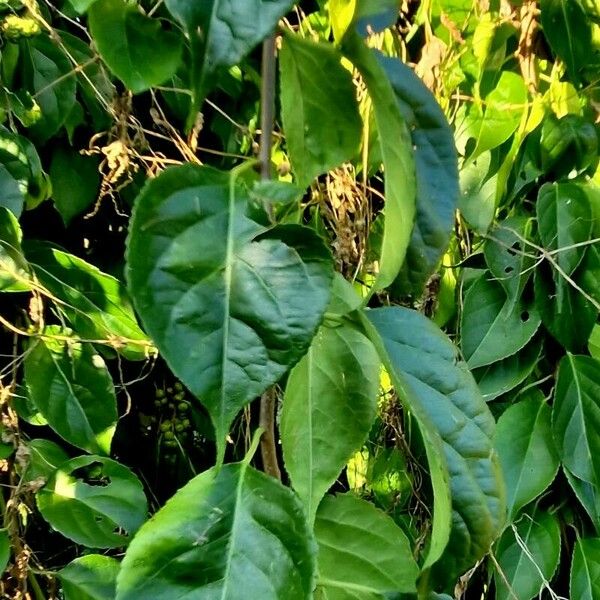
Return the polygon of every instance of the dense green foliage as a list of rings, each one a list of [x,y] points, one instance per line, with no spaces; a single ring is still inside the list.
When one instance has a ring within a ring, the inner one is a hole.
[[[322,0],[295,3],[289,0],[1,0],[0,7],[0,466],[2,474],[0,546],[1,594],[8,599],[115,600],[177,599],[322,600],[600,598],[600,182],[597,123],[600,103],[600,4],[595,0]]]

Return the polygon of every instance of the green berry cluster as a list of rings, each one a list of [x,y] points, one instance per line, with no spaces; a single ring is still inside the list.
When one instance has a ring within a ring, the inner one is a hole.
[[[168,462],[174,463],[180,448],[187,443],[191,432],[190,405],[185,390],[180,382],[176,382],[172,387],[156,388],[154,404],[158,412],[154,420],[158,426],[158,436],[161,452],[164,458]]]

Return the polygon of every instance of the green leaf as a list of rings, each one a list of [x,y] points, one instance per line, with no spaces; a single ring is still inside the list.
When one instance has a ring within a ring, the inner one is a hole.
[[[94,266],[73,255],[58,249],[46,242],[26,242],[25,247],[25,254],[40,283],[55,297],[59,299],[58,308],[69,321],[76,333],[82,338],[103,341],[129,360],[145,360],[154,350],[147,337],[138,325],[124,285],[117,279],[102,272]]]
[[[351,73],[341,65],[342,54],[329,44],[316,43],[288,33],[284,37],[280,57],[281,111],[289,156],[300,187],[307,187],[315,177],[336,167],[357,155],[362,133],[362,123],[355,98],[356,92]]]
[[[543,587],[544,581],[550,581],[559,563],[560,551],[560,527],[555,515],[536,509],[531,512],[524,513],[516,524],[506,530],[499,542],[496,551],[496,557],[501,574],[495,573],[496,593],[496,600],[529,600],[538,596]],[[510,585],[510,589],[506,586],[505,578]]]
[[[563,464],[573,475],[596,486],[600,486],[600,440],[597,435],[600,425],[600,363],[591,357],[567,355],[560,361],[556,385],[552,416],[553,431],[557,447]]]
[[[41,478],[46,482],[58,467],[69,459],[68,454],[59,446],[50,440],[43,439],[34,439],[27,443],[28,455],[28,462],[21,475],[23,482],[31,482]]]
[[[594,327],[588,341],[588,350],[591,356],[597,360],[600,360],[600,325],[594,325]]]
[[[448,245],[455,218],[455,212],[459,195],[459,182],[456,151],[453,134],[442,110],[432,94],[412,70],[397,59],[379,56],[379,61],[389,79],[410,132],[415,158],[417,195],[416,200],[416,220],[403,267],[395,283],[406,294],[420,297],[427,280],[435,270]],[[380,135],[386,135],[384,130]]]
[[[341,274],[336,272],[333,278],[331,299],[327,311],[340,316],[344,316],[359,309],[362,304],[362,300],[360,296],[356,291],[351,283],[344,278]]]
[[[56,207],[63,219],[64,223],[68,226],[72,219],[87,209],[97,199],[100,182],[99,163],[97,159],[89,156],[84,156],[77,152],[63,147],[59,147],[54,149],[49,172],[52,183],[52,197]]]
[[[127,252],[129,285],[142,320],[171,368],[208,410],[214,424],[221,458],[229,425],[240,409],[274,383],[305,354],[328,306],[332,273],[331,254],[313,230],[295,224],[267,229],[244,215],[247,194],[230,182],[227,174],[207,168],[189,165],[170,169],[148,183],[138,198],[131,226]]]
[[[164,82],[175,74],[180,63],[182,54],[182,40],[177,32],[164,29],[159,20],[146,17],[136,5],[122,0],[98,0],[89,8],[88,15],[90,32],[100,55],[110,70],[135,94],[140,93]]]
[[[0,206],[0,292],[14,292],[27,291],[30,287],[29,283],[30,277],[28,265],[22,253],[21,245],[22,233],[17,219],[13,213],[8,209]]]
[[[381,337],[387,356],[383,359],[401,400],[416,418],[427,444],[431,439],[440,439],[449,474],[452,503],[452,531],[446,552],[436,568],[436,576],[441,580],[452,579],[486,554],[504,522],[505,516],[505,491],[498,459],[493,447],[495,423],[465,363],[461,360],[457,349],[433,323],[417,312],[398,307],[369,310],[367,316]],[[431,468],[432,452],[428,451]]]
[[[473,160],[462,165],[460,172],[460,186],[461,192],[458,206],[462,215],[476,232],[480,234],[485,234],[493,221],[496,207],[495,202],[497,179],[497,175],[489,175],[491,156],[489,151],[481,154]]]
[[[512,390],[525,380],[533,371],[538,363],[542,346],[540,337],[529,343],[520,351],[501,360],[473,370],[473,375],[486,402],[489,402]]]
[[[404,533],[390,517],[367,502],[350,494],[327,496],[321,504],[317,513],[314,528],[319,549],[318,558],[318,569],[319,575],[317,592],[322,598],[330,600],[346,600],[359,599],[378,600],[384,592],[401,592],[408,593],[416,591],[416,581],[419,571],[413,557],[409,543]]]
[[[303,502],[309,522],[313,521],[319,503],[355,451],[359,449],[366,439],[375,417],[379,380],[380,361],[373,345],[363,334],[347,325],[342,325],[335,328],[321,327],[306,355],[290,373],[283,403],[280,428],[285,466],[293,486]]]
[[[353,21],[356,7],[356,0],[329,0],[329,12],[334,38],[338,42],[342,40],[348,28]]]
[[[588,63],[592,41],[591,24],[582,7],[579,0],[541,0],[540,5],[541,13],[540,18],[544,34],[554,52],[565,64],[570,75],[575,82],[579,82],[579,70]]]
[[[145,520],[147,511],[147,504],[142,485],[135,476],[127,468],[115,461],[104,457],[91,455],[79,457],[62,464],[36,496],[37,506],[45,520],[56,530],[76,543],[95,548],[114,548],[124,546]]]
[[[23,209],[24,199],[20,183],[12,175],[4,165],[0,163],[0,208],[8,210],[18,217],[21,215]]]
[[[192,0],[166,0],[165,4],[173,16],[181,23],[191,42],[193,92],[194,96],[190,117],[192,125],[203,99],[214,85],[218,71],[239,64],[246,55],[265,38],[274,31],[279,21],[294,6],[294,0],[237,0],[233,4],[228,0],[206,0],[202,2],[196,2]]]
[[[97,0],[68,0],[69,4],[74,8],[77,13],[82,14],[86,13],[88,10]]]
[[[551,484],[558,470],[559,460],[552,435],[551,420],[551,410],[540,391],[530,397],[511,406],[504,412],[498,421],[496,430],[495,447],[500,459],[506,485],[508,516],[511,521],[519,510],[536,498]]]
[[[4,573],[10,559],[11,553],[11,547],[9,535],[7,530],[3,528],[4,529],[0,529],[0,575]]]
[[[35,406],[30,398],[25,384],[23,383],[17,386],[12,396],[11,403],[12,407],[15,411],[20,419],[32,425],[39,426],[44,426],[48,424],[47,420],[43,416]]]
[[[582,260],[586,247],[579,245],[589,240],[592,230],[592,211],[586,194],[579,186],[567,183],[549,183],[542,186],[539,191],[536,206],[536,210],[539,232],[544,248],[553,255],[557,272],[554,278],[560,278],[573,273]]]
[[[589,516],[596,529],[596,533],[600,532],[600,491],[598,487],[588,482],[582,480],[574,476],[568,469],[563,466],[563,471],[571,487],[577,498]]]
[[[89,554],[76,559],[56,573],[60,582],[66,600],[114,600],[116,593],[116,580],[120,565],[116,559],[106,556],[94,554]]]
[[[68,442],[90,452],[108,454],[116,425],[117,417],[116,397],[112,380],[105,363],[90,344],[80,342],[69,337],[70,332],[51,325],[44,330],[44,337],[34,342],[25,359],[25,377],[28,393],[33,403],[55,431]]]
[[[395,91],[379,58],[381,54],[365,45],[362,39],[355,33],[349,31],[344,40],[342,49],[346,57],[352,61],[363,77],[372,103],[377,127],[385,177],[385,226],[378,272],[373,291],[378,291],[387,287],[393,282],[402,267],[411,238],[415,219],[417,187],[412,143]]]
[[[399,6],[397,0],[356,0],[355,25],[359,34],[365,37],[374,33],[378,33],[391,26],[396,22],[399,16]]]
[[[598,600],[600,597],[600,539],[596,538],[588,538],[586,539],[578,539],[575,545],[571,564],[570,581],[570,597],[580,600]]]
[[[73,68],[64,52],[52,42],[49,36],[44,35],[28,40],[22,44],[23,66],[23,78],[28,90],[35,99],[41,110],[41,118],[29,130],[34,137],[41,142],[45,142],[57,133],[66,120],[76,101],[76,81]]]
[[[211,469],[194,478],[174,495],[153,518],[143,526],[132,542],[123,561],[117,584],[117,600],[138,600],[145,597],[160,600],[198,597],[230,599],[245,597],[266,600],[307,600],[312,597],[316,548],[304,516],[301,504],[291,490],[270,477],[253,469],[245,462]]]
[[[461,348],[470,368],[485,366],[511,356],[522,348],[532,339],[539,327],[541,320],[536,308],[521,301],[514,303],[507,299],[502,286],[489,277],[489,273],[485,273],[470,286],[464,298],[461,325]]]

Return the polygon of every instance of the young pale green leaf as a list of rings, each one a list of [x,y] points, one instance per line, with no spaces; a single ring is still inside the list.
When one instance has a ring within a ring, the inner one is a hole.
[[[322,498],[353,454],[364,442],[375,418],[380,362],[373,344],[360,332],[347,325],[343,325],[333,328],[321,327],[306,355],[291,372],[288,379],[283,405],[280,428],[285,466],[293,486],[303,502],[309,522],[311,522]]]
[[[34,341],[25,358],[25,379],[31,401],[55,431],[68,442],[87,451],[102,454],[109,454],[117,419],[117,407],[113,382],[104,361],[96,352],[91,344],[80,342],[76,339],[69,339],[70,332],[51,325],[44,332],[45,336]]]
[[[0,292],[15,292],[26,291],[31,288],[29,284],[30,278],[29,269],[21,248],[22,233],[17,219],[12,211],[7,208],[0,206]]]
[[[495,201],[497,182],[497,174],[489,175],[491,156],[489,151],[481,154],[473,160],[462,165],[460,172],[460,196],[458,206],[462,215],[476,232],[480,234],[486,234],[493,221],[496,207]]]
[[[127,271],[130,288],[142,320],[171,368],[208,410],[214,424],[221,458],[229,425],[240,409],[274,383],[305,354],[328,305],[333,274],[331,255],[314,230],[294,225],[281,226],[269,230],[246,216],[247,197],[245,192],[229,183],[229,175],[212,169],[188,165],[167,170],[147,184],[137,201],[130,230],[127,254]]]
[[[418,312],[398,307],[374,309],[366,314],[381,338],[386,356],[382,358],[400,397],[417,420],[427,445],[433,439],[440,439],[447,466],[452,500],[452,530],[447,548],[441,560],[433,569],[440,581],[451,580],[488,552],[505,519],[505,490],[497,455],[493,447],[495,423],[465,363],[461,360],[457,349],[433,323]],[[437,449],[427,454],[431,464],[431,456]]]
[[[0,575],[4,573],[10,559],[11,551],[11,547],[9,535],[7,530],[3,528],[4,529],[0,529]]]
[[[532,372],[537,364],[540,355],[542,344],[542,338],[535,338],[518,352],[499,361],[476,369],[472,371],[481,392],[487,403],[512,390],[525,380]]]
[[[136,4],[120,0],[98,0],[88,9],[88,17],[90,32],[100,55],[108,67],[134,94],[142,92],[162,83],[174,75],[180,63],[182,54],[182,39],[177,32],[164,29],[159,20],[147,17],[141,12]]]
[[[194,97],[188,125],[192,124],[203,100],[214,84],[219,70],[236,65],[258,44],[275,30],[278,22],[294,6],[294,0],[236,0],[235,4],[228,0],[205,0],[201,3],[194,0],[166,0],[165,4],[170,12],[181,24],[187,33],[191,43],[193,91]]]
[[[80,153],[65,147],[57,147],[53,153],[49,173],[52,184],[52,199],[66,226],[68,226],[72,219],[90,207],[97,197],[100,184],[99,162],[96,158],[81,155]]]
[[[564,61],[571,77],[578,83],[580,69],[588,63],[590,49],[592,41],[591,23],[578,0],[541,0],[540,5],[541,13],[540,18],[544,34],[555,54]]]
[[[521,301],[515,303],[507,299],[502,286],[491,278],[489,273],[484,273],[477,281],[472,284],[465,295],[461,323],[461,348],[470,368],[486,366],[510,356],[522,349],[534,336],[539,327],[541,320],[536,308]]]
[[[144,360],[154,351],[153,346],[138,324],[124,285],[120,281],[81,259],[44,242],[26,242],[25,247],[25,254],[38,280],[58,301],[57,306],[79,336],[91,340],[102,340],[129,360]]]
[[[600,538],[588,538],[586,539],[578,539],[574,547],[571,565],[570,580],[570,598],[581,600],[598,600],[600,597]]]
[[[329,15],[335,40],[338,42],[342,40],[348,28],[353,21],[356,8],[356,0],[329,0]]]
[[[390,517],[367,502],[350,494],[327,496],[321,504],[317,513],[314,527],[315,535],[319,547],[318,560],[318,580],[317,595],[326,600],[381,600],[386,592],[416,593],[416,581],[419,571],[413,557],[409,543],[404,533]]]
[[[555,279],[571,275],[580,263],[584,255],[586,248],[582,244],[590,239],[593,224],[591,207],[585,192],[577,185],[566,183],[549,183],[542,186],[539,191],[536,206],[536,212],[540,237],[546,251],[553,254],[556,265]],[[562,288],[558,287],[559,296]]]
[[[516,216],[505,219],[494,228],[489,234],[484,249],[484,253],[487,266],[492,274],[504,289],[512,307],[520,300],[524,289],[532,273],[532,267],[535,262],[535,255],[522,239],[530,239],[533,220],[525,217]]]
[[[385,70],[382,66],[377,51],[367,47],[357,33],[349,31],[344,39],[342,49],[346,57],[352,61],[361,74],[366,84],[373,106],[377,127],[385,177],[385,227],[379,263],[379,271],[373,289],[377,291],[387,287],[394,281],[404,262],[410,242],[415,220],[417,187],[414,154],[411,139],[394,89]]]
[[[37,506],[45,520],[56,530],[76,543],[95,548],[111,548],[124,546],[145,520],[147,511],[147,501],[141,484],[134,474],[121,464],[108,458],[93,455],[74,458],[61,465],[49,479],[45,486],[36,494]]]
[[[306,187],[317,176],[356,156],[358,152],[362,133],[362,124],[356,100],[356,92],[350,72],[341,65],[342,54],[330,44],[316,43],[288,33],[284,37],[280,59],[281,111],[290,159],[300,187]]]
[[[142,598],[169,600],[176,598],[217,598],[228,600],[242,598],[268,600],[309,600],[313,595],[316,547],[299,501],[292,491],[266,475],[253,469],[244,462],[211,469],[197,476],[176,493],[154,517],[143,526],[132,542],[125,556],[118,578],[116,600],[138,600]]]
[[[536,509],[531,512],[524,512],[516,524],[507,529],[500,540],[496,549],[496,558],[501,574],[496,571],[494,577],[496,585],[496,600],[530,600],[539,595],[545,582],[550,582],[559,563],[560,551],[560,529],[557,517],[550,513]]]
[[[119,561],[107,556],[95,554],[89,554],[76,559],[57,572],[57,576],[60,581],[65,600],[114,600],[116,593],[116,580],[120,565]]]
[[[400,289],[403,294],[420,297],[427,280],[437,266],[448,244],[454,222],[459,193],[459,178],[454,137],[443,112],[432,94],[411,69],[395,58],[379,56],[379,61],[390,81],[411,136],[414,152],[416,172],[416,219],[404,264],[395,283],[395,288]]]
[[[28,457],[27,463],[21,475],[21,482],[32,482],[40,478],[48,480],[60,465],[69,459],[68,454],[59,446],[50,440],[41,438],[32,440],[27,443]]]
[[[559,460],[552,435],[551,420],[551,411],[541,392],[537,391],[534,395],[509,407],[499,419],[496,430],[495,447],[498,454],[504,475],[507,493],[507,505],[509,521],[513,519],[519,510],[536,498],[551,484],[558,470]]]
[[[600,439],[597,434],[600,427],[600,362],[590,357],[567,354],[560,362],[557,379],[552,414],[553,433],[562,463],[576,477],[596,486],[600,486]]]

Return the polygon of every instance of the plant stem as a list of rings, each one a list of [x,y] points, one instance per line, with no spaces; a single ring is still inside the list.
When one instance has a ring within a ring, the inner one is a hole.
[[[276,65],[276,45],[275,38],[273,34],[263,42],[262,53],[261,121],[261,141],[259,158],[261,166],[261,180],[269,180],[271,176],[272,133],[274,125],[275,99]],[[264,473],[281,480],[281,474],[278,464],[275,437],[275,411],[277,398],[275,388],[271,387],[262,394],[260,402],[259,426],[263,429],[260,446]]]

